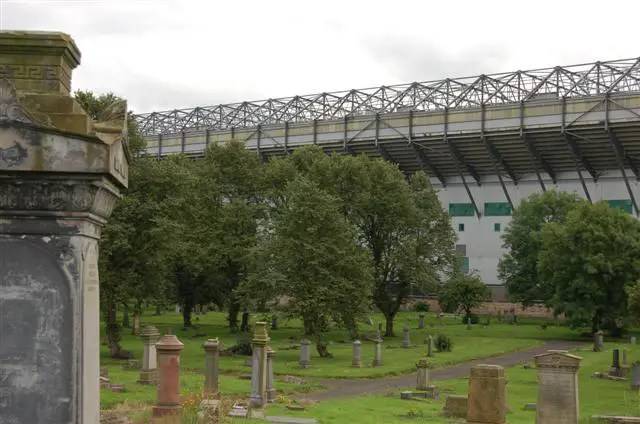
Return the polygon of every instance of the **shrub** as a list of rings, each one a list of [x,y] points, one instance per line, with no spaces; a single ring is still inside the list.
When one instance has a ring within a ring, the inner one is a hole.
[[[437,351],[440,352],[451,352],[453,346],[453,342],[452,341],[448,336],[444,335],[438,335],[435,340],[435,346]]]
[[[417,302],[414,307],[414,310],[417,312],[428,312],[429,310],[429,304],[425,302]]]

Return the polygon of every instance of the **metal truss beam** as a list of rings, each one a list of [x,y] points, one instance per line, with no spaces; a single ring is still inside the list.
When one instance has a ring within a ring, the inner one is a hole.
[[[591,204],[592,200],[582,173],[581,167],[581,163],[583,167],[584,164],[582,156],[574,141],[565,132],[564,138],[571,153],[575,164],[575,168],[579,178],[584,191],[586,197]]]
[[[459,110],[494,105],[533,101],[551,96],[555,98],[578,98],[640,91],[640,59],[634,58],[565,66],[476,76],[351,90],[210,106],[170,110],[133,115],[143,136],[177,133],[207,129],[226,130],[233,128],[254,128],[258,125],[281,125],[287,122],[296,123],[338,119],[349,116],[359,116],[411,111],[428,111]]]

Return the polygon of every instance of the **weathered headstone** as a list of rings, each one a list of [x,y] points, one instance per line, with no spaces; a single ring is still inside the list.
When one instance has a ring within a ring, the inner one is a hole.
[[[354,340],[352,346],[352,367],[360,368],[362,366],[361,357],[361,344],[360,340]]]
[[[432,357],[433,355],[433,337],[430,335],[428,335],[427,338],[427,357]]]
[[[505,388],[506,382],[503,367],[496,365],[476,365],[471,368],[469,383],[467,415],[467,422],[470,424],[504,424],[506,412],[506,397]]]
[[[410,336],[410,332],[408,324],[404,324],[406,325],[403,328],[403,336],[402,347],[405,348],[410,348],[411,346]]]
[[[598,331],[593,334],[594,339],[594,343],[593,350],[595,352],[599,352],[603,350],[604,345],[603,332],[602,331]]]
[[[267,362],[266,367],[267,379],[266,388],[267,396],[267,400],[270,404],[276,400],[277,391],[274,384],[274,359],[276,352],[269,346],[267,346],[266,355],[267,353]]]
[[[635,336],[631,336],[630,339],[630,344],[631,344],[635,345],[636,343],[636,338]]]
[[[218,394],[219,390],[219,356],[220,344],[218,338],[210,339],[204,342],[203,347],[205,354],[205,374],[204,393],[210,396],[214,396]]]
[[[418,329],[424,329],[425,327],[425,314],[423,313],[421,313],[419,314]]]
[[[158,340],[160,333],[156,327],[152,326],[147,326],[139,333],[143,343],[143,357],[142,366],[139,377],[138,383],[143,384],[157,384],[157,358],[156,347],[155,345]]]
[[[63,33],[0,31],[0,175],[0,232],[0,421],[10,423],[97,423],[99,419],[99,350],[98,245],[101,229],[110,215],[122,188],[127,186],[128,161],[123,143],[127,104],[115,103],[100,122],[93,122],[70,94],[72,70],[80,63],[80,52],[71,37]]]
[[[430,374],[430,364],[427,358],[421,358],[416,364],[417,371],[417,375],[416,390],[423,391],[432,391],[434,387],[431,385]]]
[[[538,396],[536,412],[536,424],[577,424],[579,417],[578,382],[578,374],[581,358],[563,351],[552,351],[535,356],[535,363],[538,370]]]
[[[378,367],[383,365],[382,354],[382,345],[383,341],[380,337],[374,341],[374,358],[372,364],[373,367]]]
[[[311,342],[307,339],[302,339],[301,342],[300,349],[299,364],[301,368],[307,368],[311,365],[310,352],[310,346]]]
[[[157,402],[152,411],[153,417],[165,417],[170,416],[176,418],[176,422],[179,422],[179,415],[182,409],[180,401],[180,354],[184,346],[175,335],[165,335],[157,342],[156,347],[158,362],[158,373]]]
[[[640,390],[640,362],[635,362],[632,364],[631,375],[631,389],[636,391]]]
[[[463,395],[449,395],[446,397],[445,404],[443,409],[443,413],[446,417],[459,418],[463,418],[463,419],[467,417],[468,401],[468,397]]]
[[[612,362],[611,367],[609,373],[609,375],[616,376],[620,376],[620,352],[617,348],[612,350]]]
[[[255,322],[254,335],[252,341],[253,354],[250,405],[251,409],[262,409],[267,402],[267,351],[267,345],[269,341],[265,322]]]

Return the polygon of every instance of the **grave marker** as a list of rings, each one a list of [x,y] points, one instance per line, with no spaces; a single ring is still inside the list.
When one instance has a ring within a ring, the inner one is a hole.
[[[506,412],[506,397],[505,388],[506,382],[503,367],[495,365],[475,365],[471,369],[469,384],[467,415],[467,423],[472,424],[504,424]]]
[[[143,384],[156,384],[158,380],[157,371],[157,358],[156,347],[155,345],[159,338],[160,334],[157,328],[153,326],[147,326],[141,331],[140,336],[143,342],[143,357],[142,366],[139,377],[138,383]]]
[[[581,358],[563,351],[550,350],[546,353],[535,356],[535,363],[538,370],[538,396],[536,412],[536,424],[577,424],[579,419],[578,374]]]

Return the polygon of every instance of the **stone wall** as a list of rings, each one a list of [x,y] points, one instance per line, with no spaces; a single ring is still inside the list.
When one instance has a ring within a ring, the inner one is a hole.
[[[497,316],[501,312],[502,314],[514,312],[519,317],[553,318],[553,311],[542,305],[535,305],[525,308],[520,303],[506,302],[485,302],[479,307],[474,309],[473,313],[481,315],[490,315]],[[405,310],[413,310],[415,304],[421,302],[428,303],[430,312],[442,312],[437,299],[433,298],[429,298],[423,299],[415,298],[406,302],[404,306]]]

